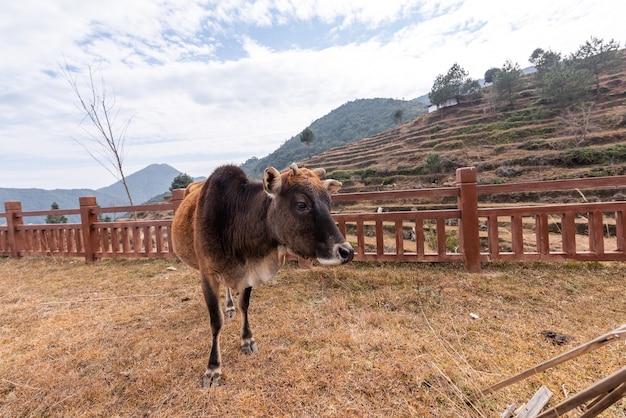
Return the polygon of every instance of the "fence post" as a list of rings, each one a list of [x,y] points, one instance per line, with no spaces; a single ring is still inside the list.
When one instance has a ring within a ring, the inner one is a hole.
[[[94,230],[93,224],[98,221],[98,216],[93,209],[97,208],[97,202],[95,197],[91,196],[87,196],[85,197],[79,197],[80,213],[82,229],[82,237],[86,262],[90,263],[96,261],[96,252],[99,247],[99,242],[98,231]]]
[[[174,206],[174,213],[175,213],[182,202],[184,198],[186,193],[186,189],[176,189],[172,190],[172,202]]]
[[[17,229],[24,224],[23,219],[21,201],[7,201],[4,203],[5,209],[8,233],[8,245],[10,252],[10,257],[17,258],[23,256],[24,246],[24,241],[22,232]]]
[[[459,227],[459,232],[460,246],[463,256],[465,268],[468,272],[477,272],[481,270],[480,259],[480,239],[479,234],[478,211],[477,176],[475,167],[460,168],[456,172],[456,181],[459,188],[458,208],[461,210],[461,217]]]

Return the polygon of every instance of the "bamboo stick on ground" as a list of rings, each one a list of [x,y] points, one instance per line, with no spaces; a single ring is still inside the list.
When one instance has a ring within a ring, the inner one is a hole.
[[[555,418],[560,416],[574,408],[581,405],[585,402],[598,396],[603,396],[604,398],[593,406],[591,413],[586,417],[594,417],[623,396],[626,389],[626,366],[620,370],[582,391],[544,412],[538,415],[537,418]],[[591,412],[588,409],[587,413]]]
[[[626,338],[626,323],[618,328],[610,332],[572,349],[564,353],[517,374],[494,385],[469,396],[467,402],[470,403],[486,395],[508,386],[535,374],[546,370],[557,365],[586,353],[593,351],[607,344],[622,338]]]
[[[616,402],[622,397],[626,395],[626,381],[619,386],[611,392],[607,394],[600,399],[592,405],[588,407],[587,411],[582,415],[578,418],[591,418],[597,416],[607,408]]]

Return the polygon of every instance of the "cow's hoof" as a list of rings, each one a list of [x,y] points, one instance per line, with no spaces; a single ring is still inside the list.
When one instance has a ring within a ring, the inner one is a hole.
[[[217,370],[210,370],[208,368],[204,375],[202,381],[202,388],[209,388],[212,386],[219,386],[219,385],[221,378],[221,373],[219,369]]]
[[[242,352],[246,354],[249,354],[258,353],[258,347],[255,341],[251,338],[252,339],[247,339],[242,341],[241,348]]]
[[[230,319],[234,318],[236,314],[236,311],[234,307],[228,307],[225,309],[224,316],[225,318]]]

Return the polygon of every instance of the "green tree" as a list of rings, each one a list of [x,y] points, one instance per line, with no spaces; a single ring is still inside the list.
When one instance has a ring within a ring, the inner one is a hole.
[[[461,97],[470,101],[473,102],[481,97],[481,86],[479,80],[467,79],[464,83],[461,89]]]
[[[184,189],[190,184],[194,182],[194,180],[192,177],[185,173],[180,173],[180,174],[176,176],[173,180],[169,189],[171,191],[175,189]]]
[[[599,98],[600,92],[600,75],[618,66],[620,62],[620,57],[619,52],[620,44],[612,39],[605,43],[604,40],[592,36],[590,40],[586,41],[581,47],[569,57],[575,64],[582,68],[587,70],[593,74],[595,86],[596,97]]]
[[[513,64],[510,60],[506,60],[502,68],[497,73],[494,80],[494,88],[496,91],[498,101],[508,101],[512,108],[514,104],[515,95],[519,90],[522,84],[522,71],[517,63]]]
[[[538,78],[542,78],[545,73],[546,73],[556,66],[561,60],[561,54],[550,50],[546,51],[541,48],[536,48],[530,56],[529,61],[534,66],[537,71]]]
[[[48,224],[56,224],[67,223],[68,221],[67,217],[63,215],[55,214],[49,214],[46,218],[45,223]],[[53,210],[58,210],[59,208],[57,202],[53,202],[51,206],[52,211]]]
[[[431,91],[428,95],[429,99],[433,105],[439,107],[441,106],[453,98],[453,93],[450,85],[447,83],[446,76],[440,73],[436,78],[431,89]]]
[[[585,101],[589,94],[590,90],[589,88],[592,83],[592,74],[587,70],[573,64],[569,59],[565,61],[560,61],[544,75],[542,83],[542,95],[545,100],[561,108],[567,108]]]
[[[492,67],[485,72],[484,79],[485,83],[493,83],[495,79],[495,78],[501,70],[500,68]]]
[[[464,95],[464,87],[468,81],[468,73],[459,65],[455,62],[449,70],[446,76],[447,83],[449,84],[452,90],[455,99],[460,103]]]
[[[401,109],[399,109],[394,112],[393,117],[394,123],[398,124],[402,123],[404,111]]]
[[[308,156],[309,160],[311,158],[310,151],[310,147],[315,137],[315,136],[314,132],[309,128],[311,127],[306,127],[300,134],[300,140],[302,143],[306,143],[308,151]]]
[[[468,73],[458,64],[456,63],[451,66],[446,75],[440,74],[436,77],[431,90],[428,96],[431,103],[439,107],[451,100],[456,100],[458,104],[465,98],[473,99],[475,94],[480,90],[480,84],[468,77]]]

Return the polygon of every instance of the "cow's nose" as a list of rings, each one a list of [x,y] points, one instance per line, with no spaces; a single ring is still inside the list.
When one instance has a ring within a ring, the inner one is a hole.
[[[338,249],[339,254],[341,259],[341,264],[346,263],[352,260],[354,254],[354,250],[350,244],[345,243],[347,244],[340,245]]]

